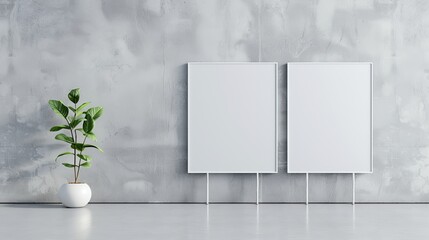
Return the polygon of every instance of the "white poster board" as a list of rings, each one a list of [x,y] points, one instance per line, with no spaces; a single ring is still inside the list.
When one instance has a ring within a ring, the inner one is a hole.
[[[277,173],[277,63],[264,63],[188,63],[188,173]]]
[[[289,173],[371,173],[373,169],[372,164],[372,63],[288,63],[287,82],[287,108],[288,141],[287,156],[287,169]]]

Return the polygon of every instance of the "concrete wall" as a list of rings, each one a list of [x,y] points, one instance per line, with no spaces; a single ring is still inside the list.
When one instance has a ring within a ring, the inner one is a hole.
[[[357,201],[378,202],[429,201],[429,126],[427,106],[429,102],[429,18],[429,2],[413,0],[318,0],[186,0],[182,1],[152,0],[147,1],[47,0],[0,0],[0,202],[57,202],[56,193],[59,186],[71,179],[73,173],[54,162],[55,156],[67,148],[55,140],[48,129],[61,120],[51,112],[47,104],[48,99],[65,99],[70,88],[81,87],[82,99],[105,107],[105,113],[96,126],[99,143],[105,150],[104,154],[94,153],[94,167],[83,170],[82,179],[90,184],[93,190],[93,201],[128,201],[199,202],[205,201],[205,175],[187,174],[186,132],[187,80],[186,63],[190,61],[277,61],[280,65],[280,131],[279,174],[264,174],[261,178],[261,200],[271,202],[296,202],[305,200],[305,176],[301,174],[286,174],[286,104],[285,63],[289,61],[373,61],[374,68],[374,174],[357,175]],[[255,175],[242,174],[211,176],[211,201],[255,201]],[[351,201],[351,176],[343,174],[319,175],[310,175],[310,199],[314,201]]]

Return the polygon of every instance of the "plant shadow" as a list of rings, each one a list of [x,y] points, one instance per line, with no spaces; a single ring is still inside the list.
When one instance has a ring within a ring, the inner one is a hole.
[[[66,209],[62,204],[46,203],[9,203],[7,204],[0,204],[0,206],[2,205],[7,207],[10,208],[33,208],[38,209],[36,208],[45,209],[55,209],[62,208]]]

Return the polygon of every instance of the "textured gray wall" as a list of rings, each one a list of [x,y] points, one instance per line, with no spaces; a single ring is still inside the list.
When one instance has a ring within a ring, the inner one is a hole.
[[[59,186],[71,178],[71,171],[54,163],[54,157],[66,147],[52,139],[54,135],[47,130],[60,121],[47,106],[48,99],[64,99],[68,91],[75,87],[82,87],[82,99],[104,106],[106,110],[97,127],[99,143],[105,150],[104,154],[95,153],[94,167],[83,171],[82,177],[93,189],[93,201],[173,201],[200,202],[205,201],[205,175],[187,174],[186,147],[187,115],[186,108],[186,62],[192,61],[277,61],[280,65],[280,173],[263,175],[261,179],[261,200],[272,202],[295,202],[305,200],[305,177],[301,174],[286,174],[286,112],[285,63],[291,61],[374,61],[374,174],[357,175],[357,201],[429,201],[429,127],[427,105],[429,101],[429,54],[429,2],[414,0],[289,0],[189,0],[183,1],[151,0],[147,1],[45,0],[0,0],[0,201],[57,201],[55,194]],[[256,176],[244,174],[228,175],[213,175],[211,179],[212,201],[254,201]],[[351,175],[310,175],[310,199],[316,201],[351,201]]]

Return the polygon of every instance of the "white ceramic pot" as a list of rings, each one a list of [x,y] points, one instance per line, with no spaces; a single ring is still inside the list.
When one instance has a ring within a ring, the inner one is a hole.
[[[76,208],[83,207],[87,205],[91,198],[92,193],[90,187],[85,183],[68,183],[63,185],[62,185],[60,189],[59,188],[58,196],[65,207]]]

